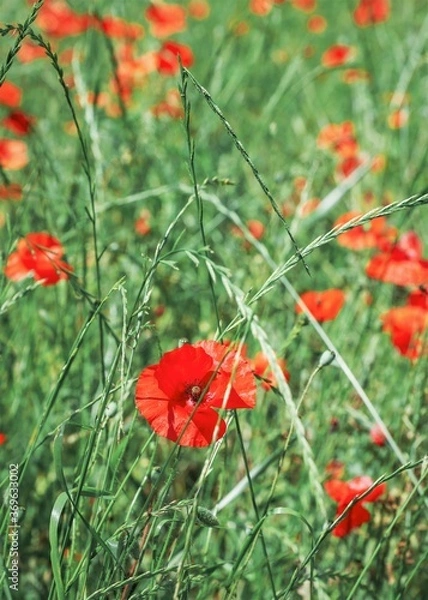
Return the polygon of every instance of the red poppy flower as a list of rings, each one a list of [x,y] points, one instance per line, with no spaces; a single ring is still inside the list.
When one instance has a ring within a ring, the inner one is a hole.
[[[416,360],[425,352],[424,343],[424,337],[428,328],[428,313],[426,309],[418,306],[407,305],[393,308],[381,315],[382,327],[383,331],[390,334],[392,343],[401,354],[411,360]]]
[[[16,251],[9,255],[4,270],[6,277],[14,281],[19,281],[30,275],[32,275],[36,281],[42,281],[43,286],[53,285],[63,279],[68,279],[69,273],[73,270],[71,266],[61,260],[64,254],[64,250],[58,239],[44,232],[38,233],[31,233],[19,240]]]
[[[361,158],[355,155],[343,159],[337,166],[336,171],[340,176],[344,177],[348,177],[359,167],[360,167],[363,162]]]
[[[151,214],[147,209],[143,209],[140,213],[139,217],[136,220],[134,224],[134,229],[139,235],[144,236],[150,233],[151,229],[150,222]]]
[[[110,16],[106,16],[95,22],[104,34],[111,38],[125,38],[129,40],[136,40],[141,38],[144,34],[144,30],[143,26],[137,23],[130,23],[118,17]]]
[[[354,126],[351,121],[344,121],[346,122],[328,124],[322,128],[317,137],[317,144],[319,148],[329,150],[344,158],[350,157],[356,155],[359,149],[358,143],[355,137]]]
[[[409,110],[406,108],[399,108],[401,109],[396,109],[391,112],[388,116],[387,120],[388,126],[392,129],[399,129],[403,127],[407,124],[409,117]]]
[[[300,218],[305,218],[311,214],[317,209],[321,202],[320,198],[315,197],[304,201],[299,204],[298,208],[297,213]]]
[[[345,469],[344,463],[336,459],[332,459],[326,464],[325,471],[330,478],[335,479],[339,479],[343,476]]]
[[[23,63],[29,63],[34,61],[45,56],[45,50],[39,46],[27,39],[24,39],[19,51],[18,56],[18,60]]]
[[[152,35],[158,38],[164,38],[185,30],[186,28],[186,14],[185,9],[177,4],[164,4],[161,2],[153,4],[145,11],[145,17],[149,22]]]
[[[304,12],[311,12],[316,9],[317,0],[292,0],[292,6],[295,8]]]
[[[157,434],[183,446],[201,447],[206,446],[222,438],[226,431],[226,423],[214,409],[226,409],[251,408],[255,406],[256,387],[252,370],[247,360],[240,355],[228,345],[213,341],[204,341],[194,344],[185,344],[181,347],[164,354],[159,363],[150,366],[143,370],[138,379],[136,390],[136,406],[138,410]]]
[[[29,160],[27,152],[27,146],[25,142],[18,140],[0,139],[0,166],[5,169],[18,170],[22,168],[28,164]]]
[[[59,38],[69,36],[77,35],[87,30],[95,21],[89,14],[78,14],[71,10],[67,4],[61,0],[53,0],[44,3],[38,14],[37,23],[42,30],[48,35]]]
[[[4,81],[0,86],[0,105],[3,105],[11,107],[16,107],[20,105],[22,98],[22,92],[20,88],[16,85],[8,81]]]
[[[190,0],[188,7],[188,12],[191,17],[198,20],[202,20],[208,17],[210,13],[210,6],[206,0]]]
[[[0,445],[4,445],[6,443],[7,439],[7,435],[1,432],[0,433]]]
[[[366,274],[371,278],[401,286],[414,285],[418,286],[428,284],[428,260],[422,258],[422,244],[418,236],[413,232],[406,232],[390,250],[373,256],[366,267]]]
[[[152,114],[156,117],[167,116],[176,119],[184,118],[184,111],[179,91],[175,89],[172,89],[167,91],[165,99],[156,105],[151,108]]]
[[[328,495],[338,503],[336,517],[342,514],[350,502],[366,491],[373,483],[372,479],[367,476],[361,476],[353,479],[347,482],[336,479],[328,481],[324,484],[324,488]],[[377,486],[363,499],[355,503],[345,517],[333,530],[332,534],[337,537],[342,537],[348,535],[353,530],[369,520],[371,516],[369,512],[362,504],[377,501],[382,494],[386,491],[386,484],[384,483]]]
[[[390,12],[389,0],[361,0],[355,10],[353,15],[355,23],[360,27],[364,27],[386,21],[389,18]]]
[[[346,70],[345,70],[342,76],[342,80],[347,84],[352,84],[357,83],[363,81],[369,81],[370,77],[369,72],[365,70],[360,68],[351,68]]]
[[[388,225],[387,221],[385,217],[379,217],[361,226],[358,226],[338,236],[337,240],[339,244],[353,250],[362,250],[375,247],[381,249],[389,248],[397,236],[397,229]],[[337,218],[334,224],[335,227],[343,225],[354,218],[361,216],[363,213],[356,211],[350,211]]]
[[[421,285],[420,288],[411,292],[409,295],[407,302],[407,305],[412,306],[417,306],[424,309],[428,312],[428,289]]]
[[[355,52],[353,48],[349,46],[342,44],[334,44],[324,52],[321,58],[321,64],[326,68],[332,68],[341,66],[345,64],[351,60],[354,56]]]
[[[344,304],[345,298],[345,293],[339,289],[332,288],[322,291],[308,291],[300,295],[302,300],[315,318],[320,322],[323,322],[335,319]],[[295,309],[298,314],[304,311],[297,303]]]
[[[249,8],[252,13],[258,16],[264,16],[270,13],[272,9],[274,4],[274,0],[250,0]]]
[[[26,135],[30,133],[35,122],[35,118],[27,114],[22,111],[17,110],[9,113],[9,115],[2,120],[2,125],[7,129],[18,135]]]
[[[18,201],[22,199],[22,188],[20,184],[10,183],[12,184],[0,185],[0,200],[7,200]]]
[[[258,352],[250,362],[254,375],[262,380],[262,386],[267,392],[274,386],[276,386],[276,381],[275,377],[269,368],[269,361],[263,352]],[[286,380],[290,380],[290,375],[287,369],[285,360],[280,358],[277,362],[283,373]]]
[[[327,26],[327,20],[323,16],[319,15],[314,15],[308,19],[307,26],[308,31],[315,34],[321,34],[326,30]]]
[[[384,432],[382,428],[378,424],[374,424],[371,428],[369,433],[371,441],[376,445],[379,446],[384,446],[386,443],[386,437]]]
[[[189,46],[173,41],[166,41],[156,55],[156,65],[157,69],[161,74],[168,75],[173,75],[177,74],[179,67],[178,56],[180,56],[181,62],[184,67],[188,67],[192,66],[194,59],[192,51]]]

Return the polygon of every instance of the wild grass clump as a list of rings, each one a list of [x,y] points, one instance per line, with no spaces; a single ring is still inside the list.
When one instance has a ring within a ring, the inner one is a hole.
[[[1,9],[0,122],[0,218],[2,270],[0,296],[1,415],[1,587],[4,599],[268,598],[397,599],[422,598],[426,589],[426,432],[428,296],[426,152],[424,69],[427,22],[421,2],[409,0],[400,9],[385,2],[168,2],[172,14],[157,21],[146,9],[159,9],[159,4],[100,0],[93,3],[41,0],[32,4],[19,1]]]

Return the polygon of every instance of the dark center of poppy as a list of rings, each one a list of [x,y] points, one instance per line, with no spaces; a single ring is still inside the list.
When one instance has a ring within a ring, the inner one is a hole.
[[[198,385],[192,385],[189,390],[188,392],[193,402],[197,403],[199,400],[202,390],[200,386]]]

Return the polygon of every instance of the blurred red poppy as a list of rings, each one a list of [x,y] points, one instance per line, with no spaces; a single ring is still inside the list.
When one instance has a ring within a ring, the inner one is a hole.
[[[34,61],[45,56],[45,49],[39,46],[27,39],[24,39],[19,51],[18,56],[18,60],[23,63],[29,63]]]
[[[39,27],[48,35],[58,38],[77,35],[87,30],[95,21],[93,17],[88,14],[78,14],[71,10],[67,4],[61,0],[50,0],[44,2],[40,10],[36,21]]]
[[[147,209],[143,209],[140,213],[134,224],[134,228],[137,234],[144,236],[150,233],[151,229],[150,222],[151,214]]]
[[[341,123],[334,123],[328,124],[321,129],[317,138],[317,146],[322,149],[326,149],[331,151],[343,158],[353,156],[358,152],[359,148],[358,143],[355,137],[354,126],[351,121],[346,121]]]
[[[291,0],[292,6],[295,8],[304,12],[311,12],[315,9],[317,4],[317,0]]]
[[[333,288],[322,291],[308,291],[300,295],[302,301],[304,302],[314,318],[321,322],[323,322],[335,319],[339,313],[345,301],[345,293],[339,289]],[[297,303],[295,309],[298,314],[304,311]]]
[[[59,280],[68,279],[69,273],[73,270],[71,266],[61,260],[64,254],[64,250],[58,239],[44,232],[32,233],[19,240],[16,251],[10,254],[6,262],[4,270],[5,276],[14,281],[19,281],[31,275],[37,281],[42,281],[43,286],[55,285]]]
[[[179,91],[176,89],[172,89],[167,91],[165,99],[154,106],[151,109],[152,114],[156,117],[167,116],[171,118],[178,119],[182,118],[184,115],[184,111]]]
[[[125,43],[120,48],[117,53],[117,61],[116,76],[111,80],[110,85],[111,90],[119,95],[124,103],[130,103],[134,89],[143,85],[148,75],[157,69],[157,54],[153,51],[149,51],[139,56],[135,56],[135,48],[133,44]]]
[[[409,110],[406,108],[399,108],[401,109],[396,109],[391,112],[388,116],[387,120],[388,126],[392,129],[399,129],[403,127],[407,124],[409,117]]]
[[[325,472],[326,472],[329,478],[335,479],[339,479],[343,476],[345,469],[344,463],[336,459],[331,459],[327,464],[325,468]]]
[[[390,10],[389,0],[360,0],[353,14],[354,21],[358,26],[363,27],[383,22],[389,18]]]
[[[428,287],[420,286],[420,288],[411,292],[406,303],[410,306],[418,306],[428,311]]]
[[[144,36],[144,30],[143,26],[137,23],[132,23],[118,17],[110,16],[110,15],[94,21],[104,34],[111,38],[125,38],[129,40],[137,40]]]
[[[22,111],[17,110],[9,113],[9,115],[2,120],[2,125],[7,129],[18,135],[26,135],[30,133],[35,122],[35,118],[29,115]]]
[[[340,245],[353,250],[362,250],[371,248],[388,249],[397,238],[397,228],[389,226],[385,217],[379,217],[361,226],[358,226],[338,236],[337,240]],[[333,225],[336,227],[343,225],[354,218],[361,216],[363,213],[356,211],[350,211],[338,217]]]
[[[256,388],[253,372],[247,360],[228,345],[213,341],[203,341],[195,344],[186,344],[163,355],[159,362],[144,369],[140,375],[137,383],[135,404],[138,410],[157,434],[183,446],[204,447],[224,437],[226,430],[226,423],[214,409],[226,409],[251,408],[255,407]]]
[[[250,0],[249,9],[253,14],[260,16],[264,16],[270,13],[272,9],[274,4],[274,0]]]
[[[383,331],[390,334],[392,343],[400,354],[412,360],[418,359],[427,349],[426,342],[424,348],[424,336],[426,340],[426,332],[428,328],[428,311],[420,306],[408,305],[399,307],[392,308],[381,315],[382,327]]]
[[[336,517],[340,516],[349,504],[349,503],[368,490],[374,482],[369,476],[360,476],[346,482],[341,480],[335,479],[328,481],[324,484],[324,488],[327,494],[338,504],[336,513]],[[375,487],[366,497],[359,501],[357,501],[347,513],[345,518],[333,529],[332,534],[337,537],[343,537],[349,534],[353,529],[357,528],[366,522],[370,520],[371,516],[369,512],[363,505],[369,502],[375,502],[386,492],[386,483],[382,483]]]
[[[185,30],[186,28],[186,12],[184,8],[177,4],[165,4],[161,2],[157,2],[156,4],[151,4],[149,8],[146,9],[145,14],[146,19],[149,21],[152,35],[158,38],[164,38]]]
[[[157,69],[161,74],[168,75],[174,75],[178,73],[179,69],[179,65],[178,56],[180,56],[181,62],[184,67],[191,67],[194,61],[192,50],[187,46],[171,40],[171,41],[164,42],[161,48],[156,55],[156,65]]]
[[[22,189],[21,185],[14,183],[10,183],[12,184],[0,185],[0,200],[7,200],[18,201],[22,199]]]
[[[261,386],[267,391],[276,386],[276,379],[269,367],[269,360],[263,352],[258,352],[250,362],[254,375],[262,380]],[[277,362],[287,381],[290,379],[290,375],[286,367],[286,361],[280,357]]]
[[[0,139],[0,166],[5,169],[18,170],[27,165],[29,161],[27,150],[27,146],[25,142],[18,140],[4,139]]]
[[[374,424],[371,428],[369,433],[371,441],[376,445],[379,446],[384,446],[386,443],[386,438],[385,434],[383,430],[380,426],[379,424]]]
[[[334,44],[324,52],[321,58],[321,64],[326,68],[332,68],[341,66],[347,63],[354,57],[355,53],[354,49],[352,47],[342,44]]]
[[[21,88],[14,84],[5,80],[0,86],[0,105],[3,105],[11,107],[15,107],[19,106],[22,100],[22,92]]]
[[[314,15],[308,19],[307,26],[308,31],[315,34],[321,34],[326,30],[327,26],[327,20],[321,15]]]
[[[190,0],[188,7],[188,12],[191,17],[198,20],[202,20],[208,17],[210,13],[210,7],[209,3],[205,0]]]
[[[352,155],[354,156],[349,156],[345,158],[340,161],[336,168],[336,172],[341,176],[346,178],[350,176],[357,168],[361,166],[363,162],[362,158],[356,155]]]
[[[363,81],[370,81],[370,76],[369,72],[361,68],[350,68],[345,70],[342,76],[342,80],[348,84],[352,84],[357,83]]]
[[[417,235],[413,232],[407,232],[400,237],[396,244],[387,251],[373,256],[366,266],[366,273],[368,277],[401,286],[406,286],[413,285],[417,286],[428,284],[428,260],[422,258],[422,243]]]
[[[1,432],[0,433],[0,445],[4,445],[6,443],[7,439],[7,435]]]

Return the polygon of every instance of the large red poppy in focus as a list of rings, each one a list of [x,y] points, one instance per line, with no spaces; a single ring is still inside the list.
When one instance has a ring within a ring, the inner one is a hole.
[[[5,276],[14,281],[19,281],[31,275],[33,276],[36,281],[42,281],[43,286],[53,285],[64,279],[68,279],[69,273],[73,270],[71,266],[60,259],[64,256],[64,250],[58,239],[44,232],[39,233],[30,233],[26,237],[19,240],[16,251],[9,255],[4,270]]]
[[[253,408],[255,404],[256,387],[253,372],[248,362],[228,345],[213,341],[204,341],[194,344],[185,344],[181,347],[165,353],[159,362],[144,369],[140,375],[137,383],[135,404],[138,410],[157,434],[183,446],[204,447],[223,437],[226,431],[226,424],[215,409]]]
[[[369,476],[360,476],[346,482],[341,480],[335,479],[328,481],[324,484],[324,488],[328,495],[338,503],[336,517],[342,514],[351,501],[368,490],[374,482]],[[362,505],[369,502],[375,502],[386,490],[386,484],[384,483],[377,486],[366,496],[361,500],[356,502],[348,512],[345,518],[333,529],[332,534],[337,537],[343,537],[349,534],[353,529],[357,528],[371,519],[369,511]]]

